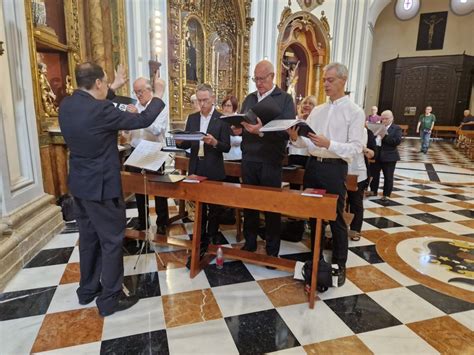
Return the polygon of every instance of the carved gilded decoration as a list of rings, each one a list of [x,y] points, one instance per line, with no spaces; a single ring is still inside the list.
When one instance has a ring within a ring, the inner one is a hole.
[[[321,78],[324,66],[329,63],[330,43],[329,25],[323,11],[321,20],[310,13],[305,11],[300,11],[292,14],[290,7],[285,7],[281,15],[278,27],[279,32],[278,41],[278,52],[277,57],[280,64],[280,68],[277,73],[277,83],[285,90],[292,94],[297,104],[304,96],[313,95],[317,97],[319,103],[325,102],[326,99]]]
[[[187,116],[192,110],[190,98],[195,92],[197,85],[204,82],[210,83],[215,88],[218,104],[226,94],[231,93],[243,100],[248,91],[249,47],[250,28],[253,22],[250,16],[251,0],[230,0],[226,1],[218,0],[170,0],[168,4],[168,48],[170,99],[170,115],[173,123],[183,123]]]

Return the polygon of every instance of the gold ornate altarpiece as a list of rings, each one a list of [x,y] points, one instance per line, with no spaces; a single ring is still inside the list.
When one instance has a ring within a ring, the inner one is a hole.
[[[168,36],[169,84],[170,96],[169,100],[171,121],[175,125],[183,124],[187,116],[192,110],[190,98],[199,83],[205,82],[211,84],[217,92],[217,104],[227,94],[232,93],[242,101],[248,91],[249,74],[249,42],[250,30],[253,20],[250,16],[251,0],[169,0],[168,5]]]

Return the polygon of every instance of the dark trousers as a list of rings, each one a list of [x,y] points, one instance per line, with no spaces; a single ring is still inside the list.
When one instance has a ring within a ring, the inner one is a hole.
[[[391,193],[393,189],[394,179],[394,174],[396,162],[376,162],[370,164],[370,171],[372,178],[372,182],[371,180],[370,187],[371,191],[377,193],[379,185],[380,179],[380,171],[382,170],[384,177],[383,196],[390,197]]]
[[[364,192],[367,186],[367,179],[358,183],[358,191],[347,191],[347,200],[350,213],[354,216],[349,229],[360,233],[363,221],[364,212],[363,201]]]
[[[155,196],[155,208],[157,216],[156,224],[165,226],[168,224],[169,216],[168,205],[167,198]],[[146,220],[149,214],[149,201],[148,196],[141,194],[135,194],[136,202],[137,203],[138,217],[139,221],[142,226],[146,226]],[[142,169],[130,166],[126,166],[126,171],[141,173]],[[164,166],[160,169],[160,170],[164,169]],[[148,175],[152,173],[147,172]]]
[[[288,158],[288,165],[300,165],[303,167],[305,167],[308,159],[308,156],[298,155],[289,155]],[[300,190],[301,186],[302,185],[298,184],[290,183],[290,189],[299,190]]]
[[[201,233],[201,245],[206,246],[210,243],[211,239],[215,237],[219,230],[219,223],[218,218],[222,211],[222,207],[218,205],[210,204],[203,204],[202,207]]]
[[[102,287],[102,291],[96,302],[100,310],[109,311],[116,305],[115,296],[121,292],[122,288],[124,270],[123,263],[123,253],[122,248],[126,223],[125,203],[121,197],[109,200],[99,201],[91,201],[75,198],[75,211],[79,232],[80,274],[80,283],[77,293],[80,299],[86,299],[97,293]]]
[[[244,184],[273,187],[281,187],[282,175],[281,166],[278,164],[271,164],[256,162],[242,161],[241,169],[242,173],[242,180]],[[265,212],[265,228],[266,250],[267,254],[273,256],[278,256],[280,245],[281,221],[281,216],[279,213]],[[259,224],[259,211],[248,209],[244,209],[244,221],[243,230],[246,246],[250,249],[256,249],[256,241]]]
[[[348,250],[348,243],[347,226],[344,217],[344,204],[346,196],[346,187],[345,183],[348,169],[347,163],[341,161],[336,163],[332,162],[320,162],[315,159],[310,157],[306,166],[304,178],[304,188],[314,188],[325,189],[327,193],[338,194],[337,209],[337,217],[335,221],[330,221],[330,225],[332,233],[333,245],[333,260],[340,265],[345,265],[347,260]],[[311,233],[312,251],[314,246],[315,228],[315,220],[310,221]]]

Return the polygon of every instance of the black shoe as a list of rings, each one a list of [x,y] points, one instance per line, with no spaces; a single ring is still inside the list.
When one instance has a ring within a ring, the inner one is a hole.
[[[333,269],[333,273],[332,271],[333,276],[338,276],[337,285],[339,287],[343,286],[346,280],[346,269],[345,265],[338,265],[338,269]]]
[[[199,260],[202,260],[207,251],[207,247],[201,247],[200,250],[199,256]],[[187,269],[190,269],[191,267],[191,255],[190,255],[187,260],[187,261],[185,265]]]
[[[138,296],[134,295],[128,296],[126,296],[122,291],[117,298],[116,304],[112,309],[107,311],[99,309],[99,314],[103,317],[110,315],[111,315],[116,312],[125,310],[131,307],[136,304],[139,300]]]
[[[101,294],[102,290],[100,290],[98,291],[92,295],[86,298],[82,298],[84,299],[79,298],[79,304],[82,305],[86,305],[90,303],[95,300],[95,298],[99,296]]]
[[[167,229],[166,225],[157,225],[157,234],[162,235],[166,235],[167,233]]]
[[[244,246],[241,247],[241,250],[252,252],[255,252],[257,249],[256,245],[255,247],[251,247],[246,243],[245,242]]]

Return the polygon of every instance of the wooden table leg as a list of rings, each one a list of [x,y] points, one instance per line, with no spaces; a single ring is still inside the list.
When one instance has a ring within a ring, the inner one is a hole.
[[[309,306],[312,310],[314,308],[315,302],[317,282],[317,276],[319,263],[320,249],[321,237],[322,223],[322,219],[316,219],[316,228],[313,249],[313,263],[311,281],[310,293],[309,298]]]
[[[197,201],[195,203],[194,223],[193,230],[193,235],[191,255],[191,262],[190,277],[193,278],[200,272],[200,255],[201,233],[202,207],[202,203]]]

